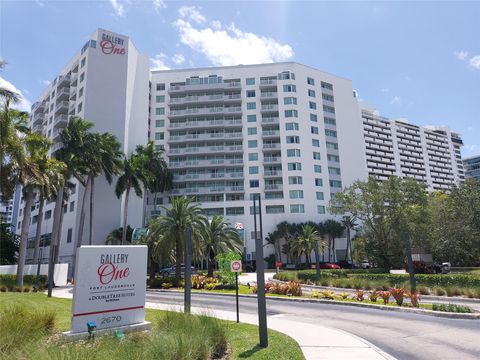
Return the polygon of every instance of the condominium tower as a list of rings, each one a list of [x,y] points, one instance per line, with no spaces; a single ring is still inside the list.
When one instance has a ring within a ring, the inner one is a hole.
[[[466,178],[475,178],[479,180],[480,180],[480,156],[473,156],[475,157],[471,157],[463,159],[463,161],[465,169],[465,174]]]

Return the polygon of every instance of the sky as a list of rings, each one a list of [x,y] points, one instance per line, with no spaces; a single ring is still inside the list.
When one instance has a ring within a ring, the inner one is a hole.
[[[129,36],[140,51],[149,55],[152,69],[183,68],[261,63],[276,61],[296,61],[351,80],[360,99],[375,106],[384,117],[402,118],[419,125],[446,125],[462,135],[465,145],[462,150],[464,157],[480,155],[480,1],[369,1],[201,1],[189,2],[158,0],[114,0],[94,1],[0,0],[0,57],[8,63],[0,74],[0,84],[17,89],[25,98],[19,106],[28,110],[30,105],[84,43],[89,35],[99,27]]]

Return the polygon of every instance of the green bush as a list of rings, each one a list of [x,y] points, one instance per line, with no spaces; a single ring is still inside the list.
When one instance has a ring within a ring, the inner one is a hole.
[[[467,306],[460,305],[454,304],[432,304],[432,310],[437,311],[447,312],[462,313],[471,313],[473,312],[471,308]]]
[[[47,285],[47,275],[39,275],[38,280],[36,275],[24,275],[23,280],[25,286],[30,285],[35,285],[41,288],[45,288]],[[0,274],[0,286],[5,287],[10,291],[14,291],[16,284],[16,275],[12,274]]]

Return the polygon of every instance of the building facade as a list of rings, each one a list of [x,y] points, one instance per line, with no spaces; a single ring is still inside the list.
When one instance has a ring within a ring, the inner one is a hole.
[[[359,120],[358,105],[350,81],[297,63],[284,63],[181,70],[155,71],[151,74],[150,135],[157,146],[164,149],[174,176],[174,187],[170,194],[156,198],[158,202],[168,206],[168,196],[192,196],[201,203],[207,216],[224,215],[231,223],[241,223],[244,229],[246,259],[254,259],[253,197],[261,193],[264,236],[282,221],[301,222],[312,220],[318,222],[333,217],[326,211],[331,195],[358,179],[366,179],[365,159],[362,149],[362,129]],[[160,212],[149,198],[149,214],[153,216]],[[337,258],[344,259],[341,245]]]
[[[459,134],[452,132],[448,127],[428,126],[421,127],[402,120],[392,120],[379,116],[378,112],[366,105],[361,104],[361,119],[363,126],[363,134],[368,174],[380,180],[384,180],[393,175],[401,177],[411,177],[426,184],[429,190],[447,190],[454,184],[464,181],[465,177],[460,149],[463,144]]]
[[[479,180],[480,180],[480,156],[474,156],[476,157],[472,157],[464,159],[463,162],[465,169],[465,177],[468,178],[475,178]]]
[[[13,224],[14,204],[14,203],[13,199],[9,199],[5,198],[0,192],[0,222],[3,223],[9,224]]]
[[[84,118],[94,124],[93,131],[100,132],[109,132],[116,136],[121,144],[121,150],[128,155],[138,144],[144,144],[148,139],[148,88],[149,80],[148,57],[138,52],[128,37],[101,29],[97,29],[79,51],[59,73],[31,108],[30,126],[32,130],[43,134],[53,141],[52,153],[62,147],[59,134],[73,116]],[[118,199],[114,193],[114,184],[110,185],[100,176],[95,182],[94,193],[93,244],[103,244],[108,233],[122,224],[123,204],[124,198]],[[68,201],[64,206],[63,223],[59,248],[59,261],[64,262],[71,262],[80,214],[80,206],[85,188],[74,180],[75,187],[71,190]],[[44,209],[44,219],[41,230],[44,260],[48,257],[53,220],[54,201],[46,201]],[[143,200],[132,194],[129,201],[129,220],[132,226],[141,226]],[[33,257],[34,236],[38,219],[39,198],[37,193],[31,216],[27,260]],[[20,232],[24,202],[20,200],[16,230]],[[89,229],[87,220],[83,234],[88,234]],[[84,235],[83,244],[88,243],[87,235]]]

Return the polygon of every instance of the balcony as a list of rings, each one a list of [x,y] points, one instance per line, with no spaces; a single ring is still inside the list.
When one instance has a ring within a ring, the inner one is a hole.
[[[69,102],[67,101],[63,101],[56,104],[55,114],[67,114],[69,109]]]
[[[260,96],[260,100],[268,100],[277,99],[278,97],[278,92],[261,92]]]
[[[277,117],[262,117],[262,123],[267,124],[278,124],[279,122],[279,118]]]
[[[44,121],[44,115],[42,114],[37,114],[39,115],[34,115],[32,121],[32,125],[42,125],[42,124]]]
[[[241,102],[241,94],[228,95],[218,94],[216,95],[190,96],[184,97],[171,98],[169,104],[173,104],[178,105],[196,103],[194,104],[203,103],[227,102]]]
[[[281,144],[279,143],[264,143],[263,145],[263,149],[276,150],[281,149]]]
[[[240,82],[221,82],[223,83],[200,84],[190,85],[178,85],[172,86],[168,89],[168,93],[178,93],[187,92],[202,91],[226,89],[241,89],[241,85]]]
[[[282,177],[282,171],[280,170],[268,170],[264,171],[264,177]]]
[[[169,137],[169,142],[177,142],[196,141],[209,140],[238,138],[242,138],[242,132],[234,133],[227,133],[221,132],[223,133],[210,133],[196,134],[178,135],[174,135]]]
[[[265,184],[265,186],[264,190],[267,191],[276,191],[284,189],[282,184]]]
[[[76,99],[77,91],[77,87],[73,86],[71,87],[70,88],[70,93],[69,98],[70,100],[74,100]]]
[[[55,140],[59,140],[60,138],[61,133],[63,130],[63,128],[58,128],[60,129],[54,129],[53,133],[52,134],[52,139]]]
[[[194,115],[199,115],[204,116],[214,114],[228,114],[237,113],[241,114],[242,111],[240,106],[234,106],[230,107],[216,107],[194,108],[178,110],[171,110],[168,116],[170,118],[176,118]]]
[[[277,163],[281,163],[281,158],[279,157],[270,157],[266,156],[268,157],[264,157],[263,162],[264,164]]]
[[[59,90],[57,90],[56,97],[57,102],[58,102],[62,100],[68,100],[70,96],[70,91],[69,87],[64,87]]]
[[[37,133],[41,133],[43,129],[43,126],[41,125],[36,125],[32,127],[32,131]]]
[[[227,188],[228,191],[231,192],[244,192],[244,186],[234,186]]]
[[[261,112],[278,112],[278,104],[262,104],[261,107]]]
[[[68,115],[64,114],[62,115],[56,116],[53,123],[55,128],[65,127],[68,123]]]
[[[70,75],[66,75],[62,76],[62,75],[57,78],[57,88],[58,90],[61,88],[65,86],[69,86],[71,80]]]
[[[259,87],[262,88],[276,87],[277,85],[277,80],[275,79],[263,79],[265,80],[260,80],[260,82]]]
[[[226,173],[229,175],[226,177],[232,178],[236,178],[243,179],[244,175],[243,172],[232,172],[230,173]]]
[[[266,130],[262,132],[262,137],[279,137],[280,135],[280,130]]]
[[[43,112],[45,108],[45,101],[41,101],[43,102],[37,102],[33,104],[32,108],[32,112],[37,112],[35,111],[42,112]]]
[[[54,144],[51,147],[51,151],[52,153],[57,151],[63,147],[63,143],[59,142]]]
[[[72,73],[70,77],[70,83],[73,87],[74,86],[77,84],[78,76],[78,72],[74,73]]]

